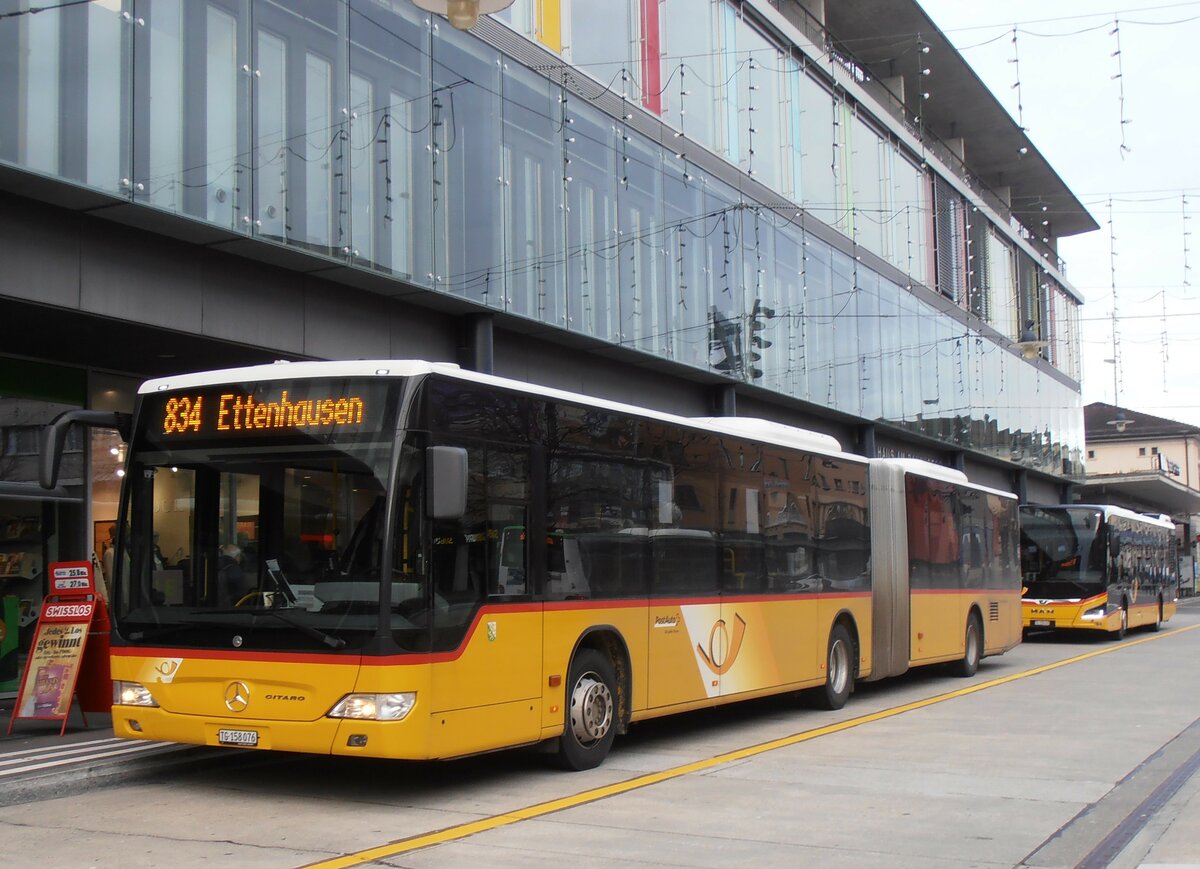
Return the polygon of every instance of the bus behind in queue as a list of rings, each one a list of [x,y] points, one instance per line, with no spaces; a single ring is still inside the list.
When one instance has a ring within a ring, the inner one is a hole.
[[[1020,506],[1022,567],[1024,579],[1022,606],[1024,630],[1075,629],[1107,632],[1119,640],[1131,628],[1146,626],[1156,630],[1175,613],[1178,583],[1174,524],[1166,517],[1136,513],[1119,507],[1103,505]]]
[[[831,437],[759,420],[685,418],[425,362],[289,363],[166,378],[142,386],[132,422],[112,592],[113,729],[119,737],[320,753],[432,760],[545,741],[568,769],[600,764],[616,736],[637,721],[726,702],[806,689],[830,709],[845,704],[856,680],[876,680],[924,664],[949,663],[965,675],[1020,641],[1017,507],[1012,495],[971,484],[962,473],[921,462],[865,459],[844,453]],[[47,456],[65,431],[69,416],[50,428]],[[156,562],[154,542],[176,557]]]

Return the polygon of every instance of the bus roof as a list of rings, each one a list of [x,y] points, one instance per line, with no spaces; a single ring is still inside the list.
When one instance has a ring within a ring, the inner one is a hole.
[[[1114,516],[1121,517],[1173,530],[1175,526],[1174,522],[1164,514],[1145,514],[1114,505],[1092,504],[1061,504],[1053,505],[1025,504],[1021,508],[1038,509],[1082,509],[1098,511],[1102,513],[1106,520]]]
[[[966,474],[956,469],[924,460],[912,458],[879,458],[871,460],[873,464],[882,464],[897,467],[904,472],[942,481],[1005,498],[1016,499],[1013,493],[999,490],[970,481]]]
[[[183,374],[146,381],[139,389],[139,394],[150,394],[161,391],[202,387],[231,383],[335,377],[410,377],[436,373],[447,377],[511,390],[547,398],[566,400],[594,407],[643,417],[731,436],[747,437],[780,446],[802,449],[850,462],[868,464],[867,458],[843,452],[840,443],[831,436],[771,421],[748,418],[686,417],[628,404],[463,369],[456,364],[411,360],[354,360],[350,361],[280,361],[270,364]]]

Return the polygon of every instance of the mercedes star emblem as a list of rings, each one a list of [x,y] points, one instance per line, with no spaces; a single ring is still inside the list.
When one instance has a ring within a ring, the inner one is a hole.
[[[230,682],[224,693],[225,704],[230,711],[237,713],[243,711],[247,708],[249,701],[249,689],[243,682]]]

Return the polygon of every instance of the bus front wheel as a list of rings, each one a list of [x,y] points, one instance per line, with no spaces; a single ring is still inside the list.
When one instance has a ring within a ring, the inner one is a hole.
[[[845,706],[853,686],[854,663],[856,654],[852,638],[844,624],[839,623],[834,625],[829,638],[827,654],[826,683],[821,688],[815,689],[817,702],[823,709],[838,710]]]
[[[964,656],[956,665],[956,674],[963,677],[970,677],[975,675],[978,669],[982,655],[983,642],[982,629],[978,615],[972,612],[968,619],[964,636]]]
[[[1127,604],[1123,603],[1120,612],[1120,620],[1118,630],[1111,632],[1112,638],[1119,641],[1125,637],[1128,629],[1128,611]]]
[[[578,652],[571,664],[565,700],[565,728],[559,744],[558,761],[564,769],[578,771],[594,768],[601,764],[609,752],[616,733],[616,680],[614,668],[608,657],[593,649],[584,648]]]

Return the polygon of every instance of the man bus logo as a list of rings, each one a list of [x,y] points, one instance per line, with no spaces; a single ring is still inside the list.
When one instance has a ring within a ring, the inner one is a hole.
[[[737,658],[746,630],[746,622],[735,612],[732,640],[729,636],[725,619],[717,620],[710,633],[707,653],[701,645],[697,643],[697,650],[707,666],[715,675],[723,675],[731,669]]]
[[[224,697],[227,708],[231,711],[236,713],[244,711],[248,707],[249,701],[249,689],[243,682],[230,682],[226,689]]]

